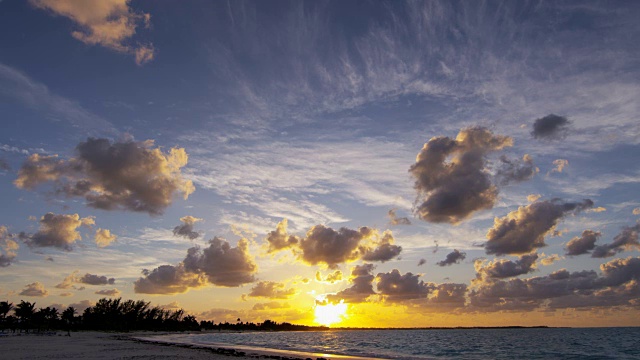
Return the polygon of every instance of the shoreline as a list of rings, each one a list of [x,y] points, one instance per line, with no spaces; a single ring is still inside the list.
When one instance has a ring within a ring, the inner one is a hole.
[[[187,341],[181,341],[175,338],[161,339],[165,337],[178,334],[161,334],[148,337],[142,337],[135,335],[129,337],[130,340],[164,346],[173,346],[187,348],[208,350],[220,355],[250,358],[264,358],[280,360],[328,360],[332,359],[341,360],[385,360],[385,358],[377,358],[347,355],[321,353],[292,350],[277,349],[233,344],[212,343],[206,344]],[[183,335],[190,336],[187,333]]]
[[[192,334],[186,333],[158,333],[140,332],[126,333],[112,332],[83,331],[72,332],[70,337],[64,332],[60,332],[45,334],[12,334],[6,333],[0,337],[0,346],[3,351],[2,360],[30,360],[59,358],[64,359],[133,359],[138,360],[173,359],[182,360],[198,358],[204,358],[216,360],[227,360],[231,357],[242,358],[286,360],[380,360],[380,358],[374,358],[296,351],[223,344],[204,344],[176,341],[168,336],[182,335],[187,336]],[[164,341],[161,337],[167,337]]]

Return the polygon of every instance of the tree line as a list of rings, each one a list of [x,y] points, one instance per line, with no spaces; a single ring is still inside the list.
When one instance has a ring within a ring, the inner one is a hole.
[[[70,306],[60,313],[58,309],[50,307],[36,309],[36,304],[22,300],[16,305],[7,301],[0,302],[0,330],[3,332],[7,330],[25,332],[33,331],[38,333],[56,330],[72,331],[85,330],[112,331],[133,331],[137,330],[158,331],[189,331],[212,330],[257,331],[326,330],[328,327],[315,327],[286,323],[277,323],[271,320],[266,320],[261,323],[242,322],[239,317],[235,323],[207,321],[198,321],[195,316],[186,314],[183,309],[173,310],[168,310],[158,306],[151,306],[150,302],[142,300],[129,300],[102,298],[97,301],[95,305],[87,308],[80,315],[75,308]]]

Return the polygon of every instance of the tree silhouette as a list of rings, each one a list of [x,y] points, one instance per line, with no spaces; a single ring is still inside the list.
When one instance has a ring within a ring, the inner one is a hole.
[[[67,332],[67,336],[70,336],[70,332],[71,328],[75,325],[75,318],[76,310],[75,308],[70,306],[62,312],[62,314],[61,318],[63,321],[65,325]]]
[[[8,323],[7,315],[13,308],[13,303],[9,303],[8,301],[3,301],[1,302],[0,303],[0,328],[3,332],[8,326],[7,327]]]
[[[28,332],[28,330],[31,325],[34,314],[35,303],[26,302],[22,299],[21,302],[14,308],[14,312],[20,323],[22,329]]]

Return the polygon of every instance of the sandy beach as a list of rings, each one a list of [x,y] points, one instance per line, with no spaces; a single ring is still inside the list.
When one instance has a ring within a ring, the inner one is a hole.
[[[32,334],[10,335],[0,337],[0,345],[3,359],[134,359],[138,360],[151,359],[227,359],[231,357],[275,359],[283,360],[292,359],[311,359],[315,360],[326,359],[364,359],[366,358],[295,352],[278,351],[265,349],[242,347],[208,347],[185,344],[172,344],[154,339],[159,333],[122,333],[80,332],[72,333],[70,338],[63,332],[59,332],[55,335],[42,335]]]

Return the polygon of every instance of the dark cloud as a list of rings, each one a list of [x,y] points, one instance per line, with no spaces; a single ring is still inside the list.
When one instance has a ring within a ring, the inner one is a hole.
[[[82,239],[80,233],[76,230],[81,226],[90,226],[95,224],[94,218],[90,217],[80,218],[79,214],[62,214],[46,213],[40,220],[40,226],[38,232],[32,234],[20,233],[19,237],[31,247],[54,247],[68,251],[71,251],[75,242]]]
[[[474,265],[477,273],[477,280],[482,281],[497,279],[501,279],[518,276],[532,272],[536,270],[535,263],[539,256],[536,254],[522,255],[518,260],[514,261],[508,260],[495,260],[485,264],[484,261],[476,261]]]
[[[6,171],[11,170],[11,168],[10,166],[4,159],[0,158],[0,171]]]
[[[39,282],[35,282],[25,286],[23,290],[18,294],[22,296],[37,297],[45,297],[49,295],[49,294],[48,290],[46,290],[43,284]]]
[[[633,226],[624,228],[619,234],[615,236],[612,243],[600,245],[600,246],[595,247],[591,257],[600,258],[611,257],[625,250],[631,250],[633,249],[640,250],[640,243],[638,234],[640,230],[640,222]]]
[[[177,266],[167,265],[162,265],[150,271],[145,269],[143,272],[144,277],[141,277],[134,282],[134,292],[146,294],[172,294],[183,293],[192,288],[204,287],[207,283],[206,276],[186,271],[182,263]]]
[[[430,293],[437,287],[431,283],[425,283],[421,280],[419,280],[420,275],[415,275],[410,272],[401,275],[397,269],[393,269],[390,273],[378,273],[376,277],[378,281],[377,286],[378,292],[386,298],[384,299],[394,302],[400,302],[413,299],[422,298],[427,298]]]
[[[375,267],[373,264],[365,264],[361,265],[357,265],[353,267],[349,281],[352,285],[349,287],[333,295],[328,295],[327,299],[332,302],[339,302],[343,300],[348,303],[356,303],[365,302],[369,296],[374,295],[373,282],[375,278],[373,274]]]
[[[567,244],[565,248],[567,256],[575,256],[589,253],[589,252],[595,248],[595,243],[600,237],[602,233],[589,230],[584,230],[580,237],[575,237],[570,240]]]
[[[447,254],[446,258],[444,260],[437,262],[437,265],[442,267],[447,266],[448,266],[459,263],[465,259],[467,254],[456,249],[454,249],[451,253]]]
[[[65,161],[52,156],[31,155],[19,171],[18,177],[14,183],[18,188],[32,189],[42,183],[53,182],[57,193],[63,194],[69,197],[83,196],[89,206],[107,210],[122,209],[149,213],[153,215],[160,214],[170,205],[176,192],[182,192],[186,199],[195,189],[191,181],[182,178],[181,170],[187,163],[188,157],[183,148],[172,148],[168,154],[164,154],[160,149],[154,147],[153,141],[136,142],[128,141],[111,143],[108,139],[89,138],[86,142],[82,142],[76,147],[77,157]]]
[[[115,283],[115,279],[113,278],[108,278],[105,276],[101,276],[87,273],[81,277],[78,278],[76,282],[89,285],[111,285]]]
[[[299,244],[300,239],[295,236],[287,234],[287,230],[288,220],[284,219],[277,225],[276,230],[272,231],[268,234],[266,239],[269,245],[267,252],[272,253],[282,250],[291,248]]]
[[[493,208],[498,194],[498,188],[492,184],[486,166],[486,155],[491,152],[499,150],[512,145],[512,138],[505,136],[495,135],[486,128],[474,127],[461,130],[455,140],[448,137],[434,137],[426,143],[409,171],[416,179],[414,186],[423,199],[421,203],[416,206],[416,215],[426,221],[440,223],[444,222],[456,224],[467,218],[476,211]]]
[[[323,263],[331,268],[335,268],[337,264],[349,261],[354,261],[361,257],[360,247],[359,247],[361,240],[371,237],[374,233],[371,228],[363,227],[358,230],[354,230],[342,227],[337,231],[323,225],[316,225],[309,230],[305,238],[301,240],[299,245],[302,252],[301,259],[307,263],[313,265]]]
[[[533,158],[526,153],[521,160],[515,160],[509,159],[504,155],[500,157],[500,164],[496,173],[496,177],[500,184],[504,186],[514,182],[523,182],[532,179],[539,170],[533,163]]]
[[[235,287],[255,281],[254,275],[257,271],[257,266],[248,251],[248,242],[245,238],[238,241],[237,247],[231,247],[227,241],[219,237],[215,237],[209,241],[209,246],[205,248],[195,246],[188,249],[185,259],[176,266],[170,265],[163,265],[150,271],[146,270],[142,271],[144,276],[135,281],[134,286],[135,293],[166,294],[184,293],[191,288],[196,288],[211,284],[224,287]]]
[[[486,254],[505,255],[519,255],[529,253],[540,247],[546,246],[544,239],[546,235],[554,230],[559,220],[568,214],[578,212],[593,206],[593,202],[587,199],[579,203],[563,202],[557,199],[536,202],[529,205],[520,207],[516,210],[511,212],[502,218],[495,218],[493,227],[485,234],[488,240],[485,245]]]
[[[121,293],[119,290],[114,288],[115,289],[109,289],[99,290],[95,292],[95,294],[107,296],[116,297],[120,295]]]
[[[183,261],[186,270],[195,273],[201,273],[207,276],[208,281],[214,285],[228,287],[235,287],[256,281],[254,275],[257,271],[257,266],[248,251],[248,241],[245,239],[238,240],[237,247],[231,247],[227,241],[219,237],[215,237],[209,241],[209,247],[202,249],[198,246],[190,248],[186,257]]]
[[[252,288],[248,295],[250,297],[262,297],[274,299],[286,299],[297,294],[297,290],[293,288],[285,289],[285,285],[277,282],[267,281],[260,281]]]
[[[324,264],[330,268],[335,268],[342,263],[359,260],[386,262],[396,257],[403,251],[400,246],[394,245],[394,240],[392,232],[388,230],[380,234],[378,230],[367,227],[361,227],[357,231],[344,227],[337,230],[323,225],[318,225],[311,227],[303,238],[287,234],[287,220],[285,219],[277,225],[276,230],[270,232],[266,239],[268,246],[267,252],[271,253],[282,250],[291,250],[302,261],[311,265]]]
[[[568,133],[570,122],[566,117],[551,114],[535,120],[531,134],[534,138],[541,139],[562,139],[566,137]]]
[[[401,253],[402,249],[401,246],[393,245],[394,241],[395,241],[391,232],[389,231],[385,231],[379,242],[375,244],[373,248],[367,248],[362,251],[363,253],[362,260],[369,261],[374,261],[385,262],[390,260],[396,257]]]
[[[446,283],[436,285],[432,293],[433,294],[424,305],[427,309],[431,308],[440,310],[449,309],[462,308],[465,306],[467,289],[467,284]]]
[[[186,239],[194,240],[201,236],[199,232],[194,231],[193,227],[196,222],[202,221],[202,219],[191,216],[186,216],[179,219],[183,223],[173,228],[173,232],[174,236],[188,238]]]
[[[638,282],[640,278],[640,258],[630,258],[624,259],[615,259],[600,266],[603,275],[599,275],[594,271],[586,271],[570,272],[564,269],[551,273],[550,275],[525,279],[511,279],[507,281],[500,280],[491,282],[486,282],[471,291],[469,295],[470,303],[470,310],[483,311],[512,311],[531,310],[544,307],[555,308],[573,308],[587,306],[606,306],[633,305],[638,300]]]
[[[343,277],[343,273],[339,270],[335,270],[335,271],[323,277],[319,270],[318,272],[317,270],[315,277],[318,282],[331,283],[342,281]]]
[[[396,213],[396,209],[390,209],[388,212],[388,216],[390,220],[390,224],[393,225],[411,225],[411,222],[409,218],[405,217],[398,217]]]
[[[417,265],[420,266],[421,266],[427,263],[426,259],[422,258],[423,259],[420,259]]]
[[[6,226],[0,226],[0,267],[6,267],[10,265],[17,256],[17,250],[19,249],[19,245],[14,239],[14,235],[9,233]]]

